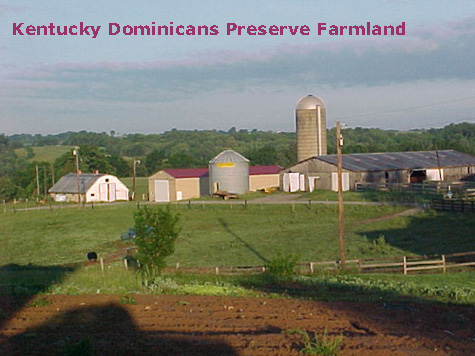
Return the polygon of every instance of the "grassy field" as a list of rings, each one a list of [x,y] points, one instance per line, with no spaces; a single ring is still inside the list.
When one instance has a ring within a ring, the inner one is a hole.
[[[59,157],[65,153],[70,152],[73,147],[71,146],[63,146],[60,145],[56,146],[46,146],[32,147],[33,153],[35,155],[27,160],[34,161],[39,161],[37,162],[43,161],[47,162],[52,163]],[[24,148],[19,148],[15,150],[15,152],[19,158],[27,158],[27,150]]]
[[[337,232],[337,207],[332,205],[248,205],[246,210],[243,205],[224,204],[192,205],[190,209],[186,204],[172,204],[171,208],[181,215],[182,232],[177,244],[175,253],[170,259],[170,263],[178,262],[184,266],[262,265],[279,251],[296,253],[302,262],[336,260],[338,255]],[[3,213],[0,225],[0,243],[5,251],[0,258],[0,266],[11,263],[50,266],[83,261],[87,252],[95,251],[105,257],[117,249],[121,233],[133,225],[133,214],[137,204],[130,203],[121,205],[86,206],[80,210],[72,208],[19,211]],[[345,207],[346,245],[347,258],[366,258],[390,256],[443,254],[472,250],[475,245],[475,239],[473,235],[474,217],[469,215],[428,212],[413,216],[400,217],[379,221],[366,221],[404,210],[400,207],[359,205]],[[385,242],[376,245],[374,241],[383,237]]]
[[[361,192],[351,191],[342,192],[344,201],[357,201],[380,202],[396,202],[409,204],[424,203],[428,203],[435,198],[441,198],[441,195],[423,193],[405,192],[395,192],[373,191]],[[338,197],[337,192],[320,190],[302,194],[300,198],[304,200],[327,201],[337,201]]]
[[[104,259],[125,246],[119,235],[133,225],[133,213],[137,208],[135,203],[123,204],[91,207],[35,210],[0,213],[0,242],[3,252],[0,258],[0,286],[9,285],[9,290],[15,292],[26,291],[60,293],[100,293],[164,292],[202,294],[257,295],[264,293],[293,296],[287,285],[256,276],[236,277],[212,276],[165,276],[146,289],[132,271],[125,271],[121,263],[107,264],[103,274],[98,265],[67,267],[68,263],[86,262],[86,252],[95,251]],[[176,252],[168,259],[171,265],[179,262],[181,266],[263,265],[278,252],[297,254],[302,262],[338,259],[336,206],[328,205],[248,205],[246,210],[243,205],[222,204],[196,205],[192,206],[171,204],[171,209],[180,214],[183,230],[176,246]],[[376,221],[372,219],[400,212],[404,208],[387,206],[362,206],[345,206],[346,255],[348,259],[392,256],[441,254],[473,250],[475,242],[473,231],[475,219],[472,215],[426,212],[415,215]],[[341,288],[345,291],[340,298],[351,298],[350,293],[356,289],[369,298],[389,293],[396,298],[400,295],[415,295],[419,297],[446,301],[455,295],[462,302],[475,302],[473,273],[410,276],[390,275],[369,275],[303,277],[293,282],[301,286],[296,296],[307,298],[336,298]],[[375,244],[374,240],[384,238],[383,243]]]
[[[136,200],[145,201],[147,200],[148,194],[148,178],[146,177],[136,177]],[[126,177],[124,178],[120,178],[121,181],[126,185],[130,192],[132,192],[133,184],[133,178],[131,177]]]

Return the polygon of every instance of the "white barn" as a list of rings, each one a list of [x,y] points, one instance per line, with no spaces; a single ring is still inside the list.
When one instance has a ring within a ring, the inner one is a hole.
[[[71,173],[62,177],[53,187],[49,189],[49,193],[56,202],[78,202],[78,185],[79,187],[79,195],[82,202],[111,202],[119,200],[127,201],[129,196],[129,189],[117,177],[107,174],[79,174],[79,178],[75,173]]]

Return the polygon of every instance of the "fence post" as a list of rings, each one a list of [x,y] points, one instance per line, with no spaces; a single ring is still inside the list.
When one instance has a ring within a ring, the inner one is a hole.
[[[217,267],[215,267],[215,274],[218,275],[219,273],[219,268]]]
[[[104,261],[102,257],[100,258],[100,262],[102,273],[104,273]]]
[[[313,262],[310,262],[309,265],[310,273],[313,273],[314,271],[314,266]]]
[[[127,258],[124,258],[124,266],[127,271],[128,269],[128,263]]]
[[[361,273],[362,269],[362,261],[360,258],[358,261],[358,265],[359,273]]]
[[[443,269],[443,273],[446,273],[446,260],[445,255],[442,255],[442,259],[443,265],[442,263]]]
[[[406,275],[407,275],[407,260],[406,256],[403,256],[403,274]]]

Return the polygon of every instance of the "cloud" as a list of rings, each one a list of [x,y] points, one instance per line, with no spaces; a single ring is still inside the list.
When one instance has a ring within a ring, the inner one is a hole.
[[[308,86],[316,83],[320,86],[339,87],[376,86],[419,81],[446,80],[470,80],[475,78],[475,68],[472,64],[475,53],[475,26],[473,17],[434,28],[406,29],[407,36],[394,38],[366,37],[349,37],[343,40],[307,45],[289,45],[263,49],[250,53],[235,51],[199,52],[180,62],[162,61],[140,63],[122,63],[110,62],[90,64],[78,64],[64,63],[51,66],[40,66],[23,73],[8,75],[2,90],[3,94],[12,97],[19,95],[31,98],[43,98],[115,101],[148,102],[164,102],[183,99],[187,97],[220,89],[235,92],[255,87],[280,89],[292,87]]]

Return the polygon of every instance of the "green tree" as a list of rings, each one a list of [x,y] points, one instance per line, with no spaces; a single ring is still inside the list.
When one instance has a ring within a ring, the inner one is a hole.
[[[151,277],[160,272],[166,265],[165,259],[175,251],[175,242],[179,235],[181,229],[179,225],[179,216],[171,211],[169,205],[166,209],[142,207],[137,210],[134,214],[134,219],[135,223],[134,228],[136,232],[137,259],[144,269],[145,274]]]

